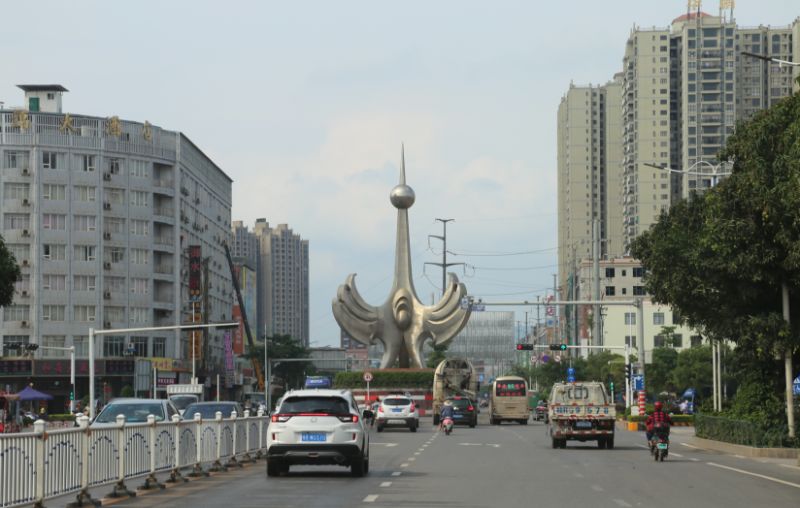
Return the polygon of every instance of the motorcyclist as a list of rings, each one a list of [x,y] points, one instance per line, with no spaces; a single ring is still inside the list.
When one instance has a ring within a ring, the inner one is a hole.
[[[444,426],[443,425],[445,418],[453,419],[454,413],[452,402],[448,400],[444,402],[440,412],[440,426]]]
[[[655,427],[660,424],[664,424],[667,425],[667,435],[669,432],[669,427],[672,423],[671,418],[667,413],[663,411],[663,403],[660,401],[656,401],[654,405],[654,412],[648,416],[645,423],[646,427],[646,436],[648,444],[652,442]]]

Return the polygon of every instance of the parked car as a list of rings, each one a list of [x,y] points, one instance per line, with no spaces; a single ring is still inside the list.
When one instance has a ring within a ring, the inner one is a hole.
[[[456,396],[445,400],[451,401],[454,411],[454,423],[459,424],[468,425],[473,428],[477,425],[478,414],[478,410],[473,402],[468,397]]]
[[[200,414],[201,418],[206,419],[214,419],[218,411],[222,413],[223,418],[230,418],[233,411],[236,411],[238,417],[243,417],[244,413],[242,407],[238,402],[228,401],[222,401],[218,402],[198,402],[188,405],[184,410],[182,417],[185,420],[193,420],[195,414]]]
[[[166,399],[150,399],[120,398],[113,400],[107,404],[90,425],[91,428],[111,427],[116,426],[117,416],[121,415],[125,416],[125,422],[129,424],[138,423],[146,423],[148,416],[152,414],[156,421],[170,421],[173,415],[180,414],[172,402]]]
[[[289,471],[291,465],[336,465],[350,467],[352,476],[361,477],[369,472],[369,433],[359,412],[359,407],[351,392],[344,390],[315,389],[289,391],[282,397],[270,419],[267,435],[267,475],[273,477]]]
[[[382,432],[386,426],[396,425],[407,426],[411,432],[415,432],[419,426],[419,413],[415,404],[411,398],[404,395],[387,395],[381,402],[374,417],[378,432]]]

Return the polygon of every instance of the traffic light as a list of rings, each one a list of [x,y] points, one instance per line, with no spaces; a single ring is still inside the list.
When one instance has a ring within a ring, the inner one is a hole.
[[[70,401],[74,401],[75,400],[74,397],[74,391],[71,390],[69,395],[69,399]]]
[[[614,385],[613,381],[611,382],[610,383],[610,390],[613,395],[614,392]]]
[[[38,344],[27,344],[26,343],[25,348],[27,351],[34,351],[38,350],[39,346]]]
[[[631,365],[632,364],[629,363],[625,364],[625,373],[626,379],[630,379],[631,373]]]
[[[518,351],[527,350],[533,350],[533,344],[518,344],[517,343],[516,348]]]
[[[549,349],[555,351],[565,351],[568,349],[568,345],[563,343],[561,344],[553,344],[549,345]]]

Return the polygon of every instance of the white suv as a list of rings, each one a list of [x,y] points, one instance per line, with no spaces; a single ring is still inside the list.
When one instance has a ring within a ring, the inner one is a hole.
[[[375,418],[378,432],[382,432],[385,426],[397,424],[404,426],[408,426],[411,432],[415,432],[419,426],[419,412],[411,398],[404,395],[387,395],[380,404]]]
[[[267,476],[275,476],[288,472],[291,465],[337,465],[350,467],[353,476],[360,477],[369,472],[369,436],[355,400],[350,391],[312,389],[290,391],[283,396],[271,417],[267,438]]]

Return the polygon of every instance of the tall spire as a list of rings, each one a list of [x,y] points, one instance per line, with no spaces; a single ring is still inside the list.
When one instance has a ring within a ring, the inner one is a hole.
[[[405,172],[404,151],[404,143],[401,142],[401,166],[400,185],[405,185],[406,183]]]

